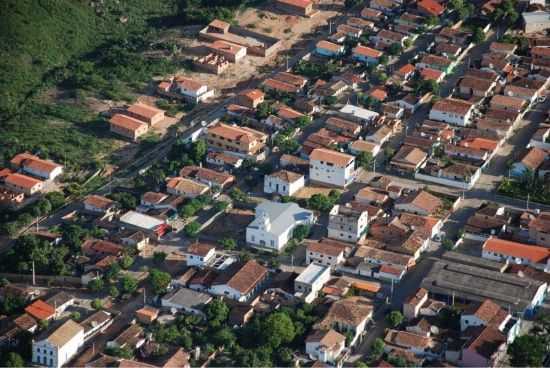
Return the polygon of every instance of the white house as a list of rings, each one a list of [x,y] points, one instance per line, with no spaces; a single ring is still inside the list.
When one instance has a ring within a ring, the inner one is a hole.
[[[294,281],[294,286],[295,296],[302,299],[307,303],[310,303],[317,298],[318,293],[330,279],[331,275],[330,267],[311,262],[300,274]]]
[[[283,249],[287,242],[292,238],[293,230],[299,225],[310,225],[314,223],[315,217],[312,211],[306,210],[300,207],[295,203],[280,203],[269,201],[264,201],[256,207],[255,218],[248,226],[246,230],[246,237],[247,243],[277,252]]]
[[[310,161],[309,175],[311,180],[320,183],[338,187],[345,187],[352,183],[355,177],[355,160],[354,156],[323,148],[316,148],[311,152],[309,157]]]
[[[244,264],[236,264],[232,266],[219,275],[213,282],[208,291],[213,294],[229,298],[241,302],[247,302],[255,295],[268,277],[268,270],[263,266],[254,260],[250,260]]]
[[[545,272],[550,272],[550,249],[546,247],[530,245],[520,243],[492,237],[488,238],[482,246],[482,257],[491,260],[513,264],[527,265]]]
[[[176,311],[181,311],[188,314],[192,314],[205,317],[203,310],[206,305],[211,302],[212,298],[210,295],[186,288],[180,288],[162,297],[161,302],[162,307],[172,309]]]
[[[349,346],[355,345],[361,338],[366,329],[367,324],[373,315],[373,308],[372,301],[360,296],[353,296],[335,301],[330,307],[323,320],[318,325],[323,329],[333,328],[342,333],[349,333],[352,337]]]
[[[186,262],[188,267],[194,266],[202,268],[210,264],[215,258],[216,254],[216,250],[215,246],[203,243],[194,243],[190,244],[185,252],[186,258]]]
[[[83,202],[85,210],[89,212],[101,214],[106,214],[112,211],[116,206],[116,202],[108,198],[98,195],[88,195]]]
[[[11,161],[12,166],[22,169],[22,171],[45,180],[53,180],[57,177],[63,173],[63,166],[53,162],[49,160],[45,160],[38,157],[29,153],[22,153],[15,156]]]
[[[32,359],[33,363],[43,366],[59,368],[66,364],[77,352],[84,342],[84,328],[79,324],[70,319],[52,332],[42,338],[38,337],[37,340],[33,340],[32,347]]]
[[[306,353],[311,359],[319,361],[323,363],[328,363],[334,365],[339,361],[345,349],[345,345],[346,337],[332,329],[327,330],[316,330],[306,338],[306,345],[305,349]]]
[[[337,205],[335,205],[331,210],[329,214],[328,233],[328,237],[335,239],[354,243],[364,238],[365,237],[368,223],[368,215],[367,211],[363,211],[349,207]]]
[[[460,126],[467,126],[471,124],[471,119],[475,104],[462,100],[451,98],[447,98],[437,101],[430,110],[429,119],[439,121],[441,121]]]
[[[264,175],[264,193],[274,193],[286,196],[291,196],[299,190],[305,186],[305,179],[304,175],[293,172],[286,170],[281,170],[276,172],[269,175]]]
[[[199,82],[186,78],[179,78],[175,80],[176,86],[176,90],[181,94],[187,99],[195,103],[201,102],[213,96],[214,94],[214,90],[208,90],[208,86]]]
[[[324,240],[320,241],[309,241],[306,248],[306,264],[316,263],[333,267],[344,262],[347,244],[336,241],[331,241]]]
[[[481,304],[474,304],[462,313],[460,319],[460,328],[463,333],[468,327],[485,326],[491,326],[504,333],[507,337],[508,343],[512,342],[518,334],[520,329],[520,325],[519,321],[513,318],[511,314],[489,299],[485,299]]]

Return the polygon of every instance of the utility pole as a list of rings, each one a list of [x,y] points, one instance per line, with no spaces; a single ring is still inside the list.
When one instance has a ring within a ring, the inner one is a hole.
[[[36,285],[35,270],[35,263],[33,259],[32,262],[32,282],[34,287]]]
[[[529,210],[529,206],[530,194],[528,192],[527,196],[526,207],[527,210]]]
[[[285,71],[288,71],[289,69],[289,57],[287,53],[285,57],[286,59],[286,67]]]

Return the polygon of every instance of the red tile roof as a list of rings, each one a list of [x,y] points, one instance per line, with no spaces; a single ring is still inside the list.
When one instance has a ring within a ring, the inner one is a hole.
[[[25,312],[35,318],[39,320],[46,320],[52,318],[55,314],[55,309],[54,307],[39,299],[34,302],[25,308]]]
[[[445,9],[441,4],[434,0],[421,0],[417,2],[417,7],[425,11],[431,15],[435,16],[439,16],[443,13]]]
[[[483,246],[483,250],[511,257],[527,259],[534,263],[545,263],[550,256],[550,249],[539,246],[534,246],[492,237],[485,242]]]

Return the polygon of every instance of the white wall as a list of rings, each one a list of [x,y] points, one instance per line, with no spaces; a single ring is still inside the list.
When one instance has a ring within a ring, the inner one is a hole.
[[[303,176],[299,179],[294,182],[290,183],[286,182],[275,176],[264,175],[264,193],[275,193],[287,196],[291,196],[299,190],[305,186],[305,180]]]
[[[429,119],[434,120],[446,122],[452,124],[461,126],[465,126],[470,125],[471,109],[466,115],[462,116],[462,115],[445,112],[439,111],[433,108],[432,108],[429,115]]]
[[[311,180],[339,187],[345,187],[353,181],[354,175],[354,160],[348,166],[344,167],[332,166],[317,160],[311,160],[309,172]]]

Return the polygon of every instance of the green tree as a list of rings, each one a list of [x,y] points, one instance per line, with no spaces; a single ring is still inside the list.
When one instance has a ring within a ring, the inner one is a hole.
[[[18,353],[14,352],[9,352],[6,356],[5,360],[2,364],[3,366],[8,367],[14,367],[12,368],[19,367],[24,367],[26,366],[23,358]]]
[[[186,236],[193,238],[197,237],[200,230],[200,225],[198,222],[194,221],[185,226],[184,228],[184,232]]]
[[[266,118],[273,113],[273,110],[271,105],[267,102],[263,102],[259,104],[258,105],[256,109],[256,117],[259,119],[264,119]]]
[[[132,194],[125,192],[116,192],[118,193],[113,193],[107,197],[119,203],[122,209],[125,210],[134,210],[137,205],[137,200]]]
[[[229,308],[225,302],[221,298],[216,298],[210,303],[206,306],[206,315],[209,323],[211,327],[215,328],[219,327],[226,321],[229,316]]]
[[[101,299],[96,298],[96,299],[93,300],[91,304],[92,308],[96,309],[97,310],[103,309],[103,303]]]
[[[217,212],[218,211],[225,211],[228,207],[229,206],[229,202],[220,200],[215,202],[214,206]]]
[[[350,9],[355,7],[363,3],[361,0],[345,0],[345,5],[346,9]]]
[[[160,294],[165,292],[171,281],[171,277],[168,273],[161,271],[157,269],[152,269],[149,275],[149,279],[151,286],[156,294]]]
[[[215,332],[212,337],[212,341],[216,346],[220,347],[231,348],[235,345],[236,341],[236,337],[232,330],[228,327],[223,327]]]
[[[197,164],[201,162],[205,159],[207,152],[207,145],[205,141],[206,140],[201,139],[194,142],[193,143],[191,149],[191,157],[193,161]]]
[[[124,275],[120,280],[120,287],[123,293],[128,294],[133,294],[137,289],[138,283],[136,279],[128,275]]]
[[[153,262],[158,265],[163,264],[167,256],[168,255],[164,252],[160,251],[155,251],[153,254]]]
[[[370,359],[371,361],[376,360],[380,358],[384,352],[384,349],[385,345],[384,340],[380,338],[376,338],[373,343],[371,347],[370,355]]]
[[[116,299],[120,294],[119,290],[118,289],[115,285],[111,285],[109,289],[109,294],[111,297]]]
[[[310,116],[305,115],[297,118],[296,118],[294,122],[296,126],[302,128],[310,124],[312,120]]]
[[[404,316],[400,312],[396,310],[389,313],[386,317],[387,322],[393,327],[391,328],[395,328],[401,324],[404,320]]]
[[[472,37],[472,42],[476,44],[478,44],[484,41],[486,36],[482,29],[478,27],[476,27],[473,32]]]
[[[228,250],[232,250],[236,249],[237,245],[237,241],[236,243],[235,239],[229,238],[225,238],[220,241],[220,243],[224,249]]]
[[[373,156],[370,152],[360,152],[358,156],[357,154],[356,160],[359,166],[368,171],[372,171],[375,160]]]
[[[520,367],[541,367],[546,353],[545,345],[543,341],[540,337],[532,335],[523,335],[516,338],[513,343],[508,346],[509,362],[511,366]]]
[[[295,328],[292,320],[286,312],[276,312],[269,315],[263,323],[263,330],[262,332],[264,341],[272,348],[275,349],[282,345],[289,343],[295,338]]]
[[[399,43],[394,43],[388,48],[388,52],[390,55],[394,55],[394,56],[399,54],[402,52],[403,48]]]
[[[98,292],[102,290],[104,286],[104,283],[102,279],[101,278],[97,278],[92,280],[88,283],[88,288],[93,292]]]
[[[125,255],[121,258],[120,263],[121,267],[124,269],[129,269],[132,265],[134,262],[134,258],[128,255]]]
[[[117,263],[112,263],[109,268],[106,272],[105,274],[105,278],[108,280],[114,280],[117,278],[121,271],[121,268],[119,264]]]
[[[302,224],[297,226],[296,226],[294,230],[293,231],[293,238],[300,242],[304,239],[308,237],[311,229],[309,225]]]

